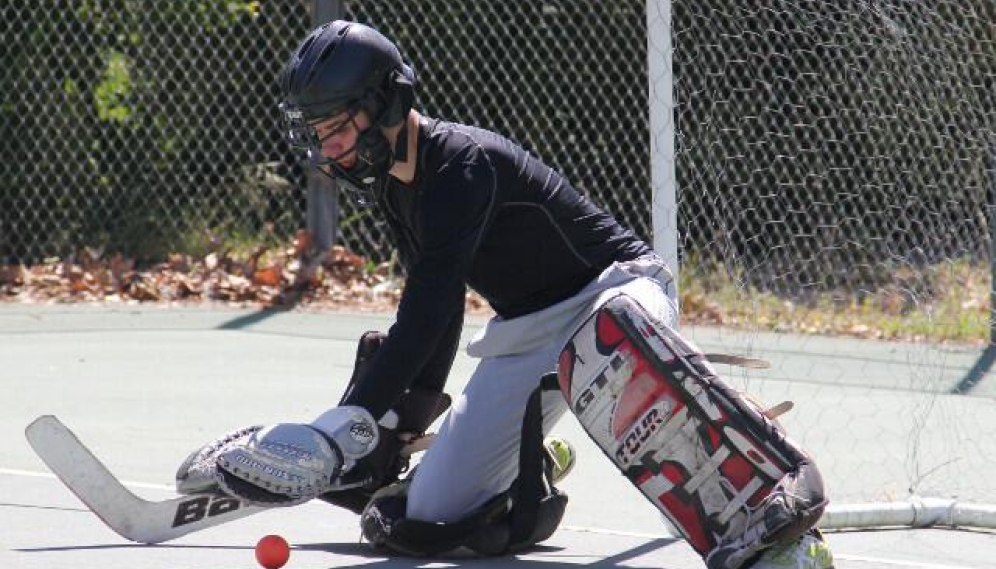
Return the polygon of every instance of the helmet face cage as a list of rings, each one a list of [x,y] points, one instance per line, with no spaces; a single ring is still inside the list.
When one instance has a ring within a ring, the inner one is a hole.
[[[304,163],[338,182],[340,188],[347,192],[360,206],[371,206],[376,200],[376,195],[382,173],[389,169],[391,160],[383,157],[391,155],[389,143],[377,127],[372,126],[360,133],[355,145],[336,157],[327,157],[322,152],[322,141],[313,122],[309,122],[299,108],[284,102],[279,105],[283,121],[285,139],[291,148],[298,153]],[[357,152],[356,163],[348,170],[339,164],[337,160],[352,152]],[[348,121],[353,121],[359,109],[355,108],[349,111]]]
[[[320,150],[320,141],[317,134],[317,130],[305,119],[304,114],[300,109],[284,102],[279,105],[284,131],[284,137],[286,141],[293,150],[309,154],[312,149]]]

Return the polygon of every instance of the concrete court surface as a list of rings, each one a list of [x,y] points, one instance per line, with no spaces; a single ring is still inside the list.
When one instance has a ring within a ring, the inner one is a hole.
[[[23,428],[39,414],[56,414],[136,493],[148,499],[170,498],[173,472],[189,451],[221,433],[246,424],[309,420],[336,402],[350,373],[356,339],[364,330],[388,328],[390,315],[296,311],[270,313],[220,308],[193,308],[0,305],[0,381],[4,402],[0,428],[0,569],[90,568],[257,568],[252,547],[262,534],[280,533],[294,546],[288,568],[379,567],[620,567],[703,568],[702,562],[683,541],[672,538],[653,509],[605,459],[568,416],[555,429],[578,446],[579,465],[561,487],[572,497],[564,523],[552,539],[526,554],[498,559],[388,559],[360,543],[356,516],[320,503],[263,513],[157,546],[133,545],[103,526],[45,467],[24,441]],[[856,420],[833,410],[873,399],[881,415],[898,412],[925,392],[943,393],[927,400],[955,415],[970,415],[981,455],[981,474],[965,488],[992,502],[996,481],[992,469],[996,419],[993,378],[984,370],[973,377],[971,396],[942,395],[965,381],[979,357],[979,349],[902,347],[895,344],[692,329],[685,331],[706,351],[724,351],[768,358],[776,364],[769,370],[730,370],[731,380],[771,398],[787,396],[797,402],[796,416],[819,414],[820,422],[839,421],[830,431],[846,434]],[[996,533],[987,531],[901,530],[829,532],[839,568],[996,568]],[[855,448],[855,441],[841,435],[846,450],[815,440],[819,458],[870,453],[854,466],[863,474],[834,481],[836,494],[861,498],[868,479],[893,480],[887,460],[878,469],[875,448]],[[448,390],[457,392],[474,361],[460,353]],[[480,326],[482,319],[469,318],[464,340]],[[951,444],[924,436],[927,446]]]

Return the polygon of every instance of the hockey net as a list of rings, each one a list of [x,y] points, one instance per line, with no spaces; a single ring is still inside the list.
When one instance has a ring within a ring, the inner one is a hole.
[[[792,433],[818,457],[839,515],[829,526],[922,524],[932,516],[960,526],[960,511],[982,525],[996,523],[996,457],[996,389],[988,372],[994,358],[989,341],[990,224],[996,180],[996,5],[989,1],[677,2],[648,2],[648,46],[656,244],[680,255],[682,302],[717,305],[712,324],[735,324],[720,332],[683,324],[697,341],[773,360],[769,372],[729,370],[732,382],[769,400],[795,399],[798,411],[783,419]]]

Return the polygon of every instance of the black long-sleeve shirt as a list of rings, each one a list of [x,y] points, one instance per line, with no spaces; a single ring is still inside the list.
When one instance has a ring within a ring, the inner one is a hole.
[[[573,295],[614,262],[634,259],[652,252],[649,247],[574,189],[564,177],[508,139],[486,130],[424,118],[418,132],[418,158],[414,181],[407,185],[391,178],[377,203],[393,233],[407,277],[396,319],[389,336],[370,363],[367,376],[358,382],[344,403],[364,406],[377,418],[394,405],[406,389],[414,384],[441,389],[451,368],[459,340],[468,285],[486,299],[498,315],[507,319],[541,310]]]

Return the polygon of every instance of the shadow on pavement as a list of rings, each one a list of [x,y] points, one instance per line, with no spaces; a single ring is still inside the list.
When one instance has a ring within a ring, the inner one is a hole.
[[[952,389],[951,393],[955,394],[968,395],[978,386],[996,362],[996,344],[989,344],[976,362],[963,379]]]
[[[336,563],[329,567],[357,567],[383,569],[417,569],[429,566],[435,567],[442,566],[485,568],[492,567],[508,567],[513,561],[516,567],[540,567],[547,569],[586,567],[620,567],[626,561],[682,541],[674,538],[658,538],[619,553],[592,561],[579,560],[574,562],[556,560],[557,555],[564,551],[563,547],[541,545],[526,551],[521,555],[543,555],[542,559],[533,559],[519,555],[485,558],[459,554],[427,558],[397,557],[385,558],[383,553],[364,543],[330,543],[298,544],[293,547],[298,550],[321,551],[342,555],[364,558],[364,560],[351,565]],[[573,558],[590,556],[564,554]]]

